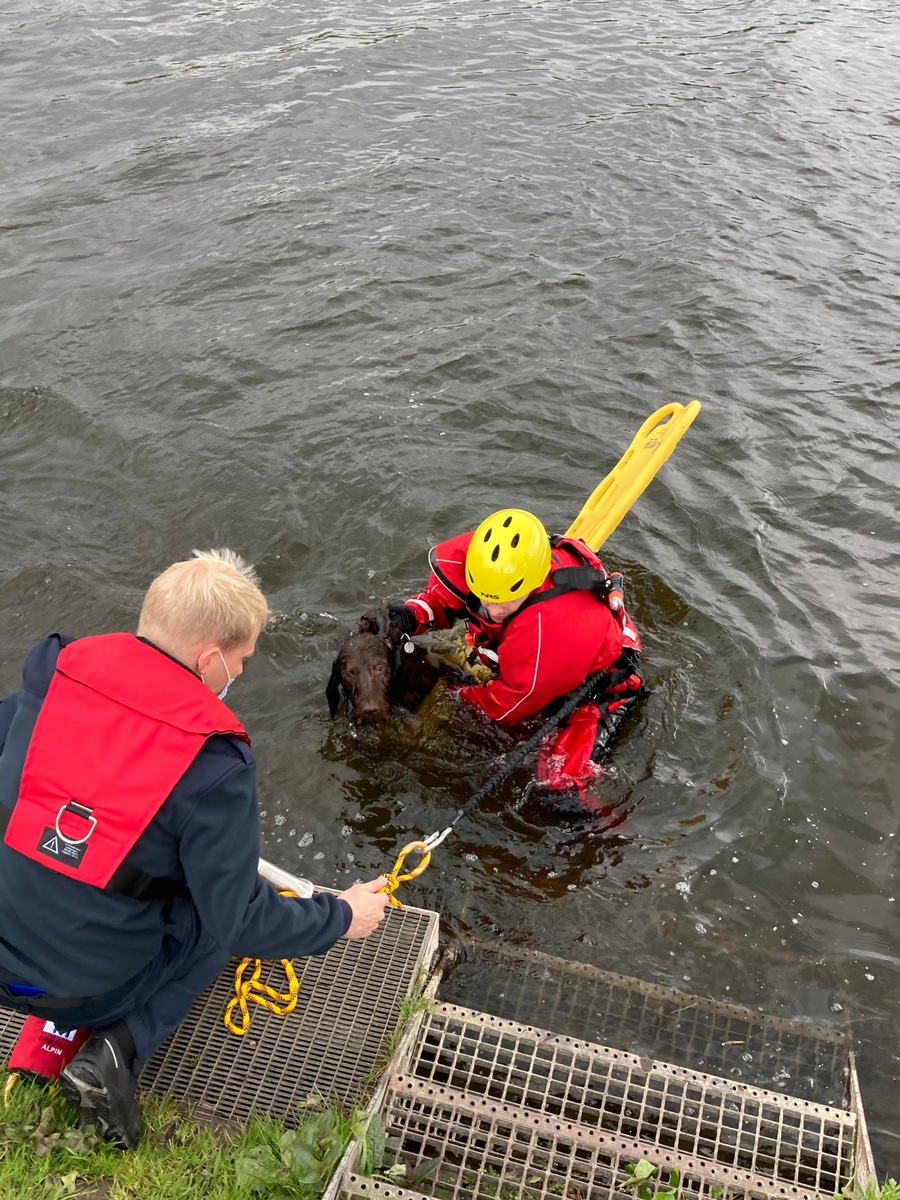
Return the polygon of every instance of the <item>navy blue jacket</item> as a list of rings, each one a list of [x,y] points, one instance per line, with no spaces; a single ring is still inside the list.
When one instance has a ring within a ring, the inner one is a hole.
[[[128,855],[127,862],[151,876],[169,878],[186,884],[204,932],[231,954],[260,958],[285,958],[324,953],[345,933],[353,916],[348,903],[326,892],[307,899],[284,898],[258,876],[260,836],[254,755],[247,744],[236,737],[216,735],[207,742]],[[71,879],[11,849],[0,840],[0,973],[17,977],[58,997],[100,995],[127,982],[159,954],[164,936],[166,901],[140,901]],[[25,660],[22,689],[0,700],[0,804],[12,809],[17,801],[22,770],[34,726],[51,681],[60,649],[72,639],[56,634],[42,641]]]

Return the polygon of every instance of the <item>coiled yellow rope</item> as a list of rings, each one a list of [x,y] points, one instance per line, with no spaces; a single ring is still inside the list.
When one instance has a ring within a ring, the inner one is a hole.
[[[250,1022],[250,1003],[254,1003],[280,1016],[286,1016],[295,1008],[299,994],[299,984],[293,964],[288,958],[280,960],[286,976],[287,992],[281,992],[261,980],[263,960],[243,957],[235,971],[235,993],[228,1002],[224,1015],[225,1028],[237,1036],[242,1036],[247,1032]],[[428,867],[431,856],[430,848],[423,842],[417,841],[409,844],[402,849],[391,871],[386,876],[386,883],[382,891],[388,894],[390,904],[397,909],[403,907],[393,894],[401,883],[414,879]],[[422,856],[418,866],[405,873],[400,873],[406,858],[411,852],[419,852]],[[296,892],[285,890],[279,893],[285,896],[297,896]]]
[[[280,959],[287,981],[287,992],[280,992],[261,980],[263,961],[258,959],[243,958],[235,971],[235,993],[228,1002],[224,1015],[225,1028],[237,1036],[243,1036],[249,1028],[250,1018],[249,1003],[255,1003],[281,1016],[286,1016],[295,1008],[299,993],[299,984],[293,964],[289,959]],[[294,898],[298,893],[284,889],[279,894]],[[239,1017],[235,1017],[235,1009],[239,1009]],[[249,968],[253,968],[248,976],[245,975]]]

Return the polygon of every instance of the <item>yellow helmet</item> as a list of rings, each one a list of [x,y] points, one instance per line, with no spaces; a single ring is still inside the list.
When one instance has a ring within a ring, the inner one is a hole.
[[[465,566],[466,579],[473,593],[487,603],[504,603],[525,597],[545,580],[551,564],[551,549],[549,539],[543,524],[531,513],[518,509],[503,509],[486,518],[475,531],[467,552]]]

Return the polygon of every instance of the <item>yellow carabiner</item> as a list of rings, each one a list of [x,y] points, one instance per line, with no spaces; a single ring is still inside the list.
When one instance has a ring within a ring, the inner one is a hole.
[[[391,871],[386,876],[387,882],[382,890],[387,893],[392,906],[398,908],[403,907],[393,894],[401,882],[406,882],[415,878],[423,872],[430,863],[431,851],[424,841],[416,841],[408,844],[401,850]],[[407,856],[414,851],[419,852],[422,856],[418,865],[407,873],[399,874]]]

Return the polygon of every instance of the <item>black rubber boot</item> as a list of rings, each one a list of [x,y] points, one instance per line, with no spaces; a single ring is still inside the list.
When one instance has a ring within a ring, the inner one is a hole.
[[[123,1149],[136,1149],[142,1133],[141,1112],[135,1096],[137,1081],[132,1060],[111,1029],[93,1031],[79,1052],[63,1070],[60,1077],[60,1089],[66,1100],[78,1110],[80,1125],[96,1124],[104,1138]]]

